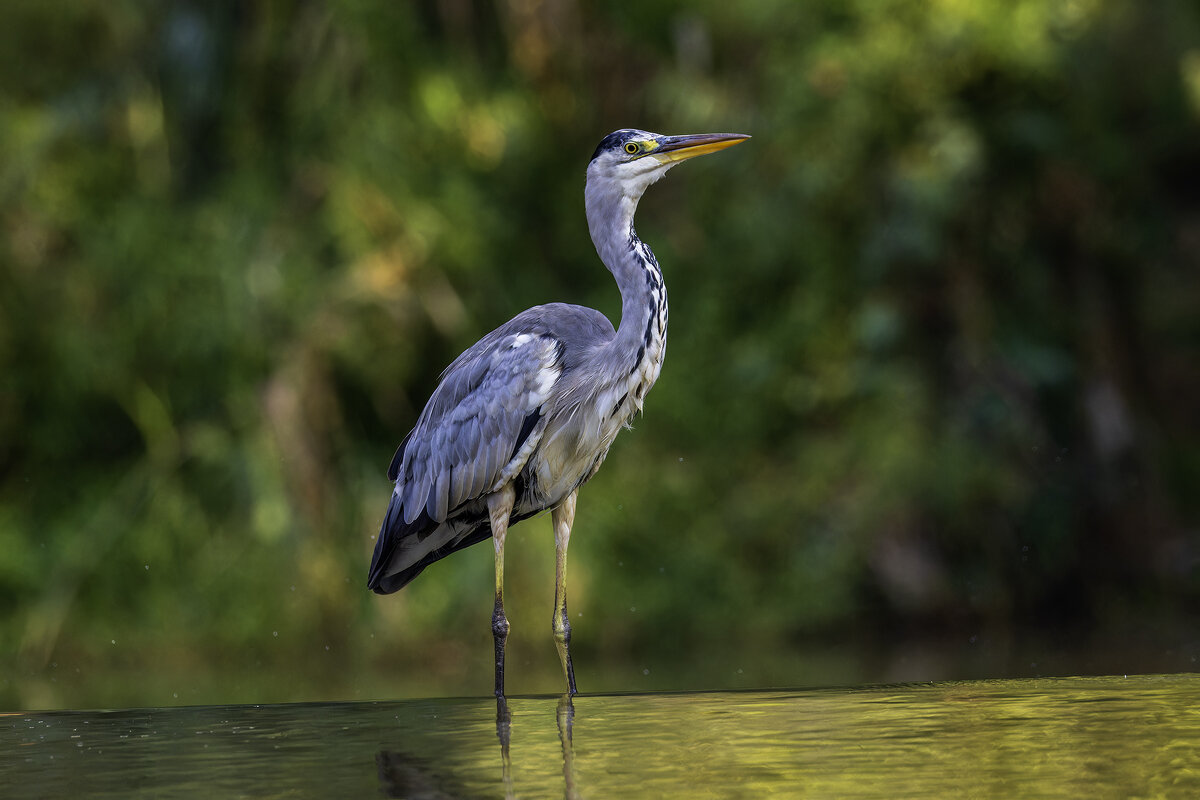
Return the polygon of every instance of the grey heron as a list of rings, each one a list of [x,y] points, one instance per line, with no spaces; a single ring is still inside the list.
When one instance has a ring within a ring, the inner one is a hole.
[[[667,299],[662,273],[652,251],[634,232],[633,217],[644,191],[679,162],[748,140],[747,134],[662,135],[624,128],[602,139],[586,170],[585,209],[592,241],[602,262],[614,276],[623,299],[618,329],[596,309],[555,302],[526,310],[487,335],[458,357],[444,372],[416,424],[397,449],[386,474],[396,483],[376,542],[367,587],[382,595],[402,589],[432,562],[490,537],[495,550],[495,598],[492,623],[495,651],[495,695],[504,694],[504,652],[509,626],[503,606],[504,546],[509,525],[550,509],[556,548],[556,588],[551,627],[570,695],[577,691],[569,649],[571,633],[566,600],[566,557],[579,488],[595,475],[619,431],[638,413],[663,364],[667,329]]]

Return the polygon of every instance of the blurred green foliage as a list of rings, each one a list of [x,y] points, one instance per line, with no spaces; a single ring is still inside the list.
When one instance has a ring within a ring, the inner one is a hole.
[[[619,314],[619,298],[592,251],[582,213],[583,165],[603,133],[631,125],[671,133],[732,130],[754,134],[750,144],[674,173],[643,201],[638,230],[655,249],[672,290],[670,357],[636,432],[625,434],[580,501],[569,576],[578,659],[774,646],[812,639],[879,639],[896,633],[1170,628],[1197,612],[1200,498],[1200,15],[1192,2],[1113,0],[645,2],[612,6],[571,0],[483,3],[290,0],[66,3],[9,0],[0,39],[0,558],[0,647],[24,675],[62,664],[200,671],[225,663],[334,673],[387,664],[413,692],[431,684],[486,692],[492,556],[481,547],[441,562],[400,595],[379,599],[364,590],[366,561],[390,488],[382,472],[446,363],[483,333],[532,304],[563,299]],[[549,633],[554,545],[541,518],[514,529],[508,570],[514,645],[555,663]],[[56,702],[14,680],[5,687],[16,703]]]

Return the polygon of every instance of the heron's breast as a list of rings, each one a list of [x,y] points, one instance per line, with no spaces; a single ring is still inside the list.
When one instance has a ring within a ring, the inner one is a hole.
[[[525,499],[529,510],[538,510],[556,506],[589,477],[607,452],[611,440],[605,441],[593,425],[585,422],[582,409],[560,420],[551,420],[538,448],[527,463],[523,473],[526,477],[527,495]]]
[[[664,293],[654,295],[642,342],[631,367],[623,368],[617,375],[586,392],[586,399],[572,403],[570,410],[551,416],[538,448],[525,467],[529,510],[553,507],[595,475],[620,431],[642,410],[646,395],[658,379],[665,356],[667,312]]]

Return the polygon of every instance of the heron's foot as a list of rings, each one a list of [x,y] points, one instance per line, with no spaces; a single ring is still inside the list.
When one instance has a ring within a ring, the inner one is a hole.
[[[492,621],[492,630],[494,639],[495,655],[495,695],[499,698],[504,696],[504,674],[505,646],[509,628],[509,623],[505,615],[501,598],[498,595]]]
[[[565,601],[564,601],[560,612],[554,615],[552,625],[555,642],[567,683],[568,695],[576,695],[577,691],[572,663],[569,650],[571,631]]]

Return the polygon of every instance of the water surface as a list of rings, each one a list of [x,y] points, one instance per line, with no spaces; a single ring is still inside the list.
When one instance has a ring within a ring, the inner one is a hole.
[[[793,691],[769,691],[511,698],[504,704],[490,698],[92,711],[17,712],[0,715],[0,783],[6,797],[558,797],[1064,797],[1200,797],[1200,674],[988,681]]]

